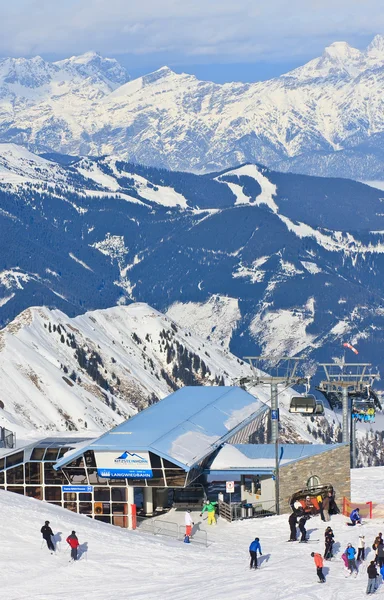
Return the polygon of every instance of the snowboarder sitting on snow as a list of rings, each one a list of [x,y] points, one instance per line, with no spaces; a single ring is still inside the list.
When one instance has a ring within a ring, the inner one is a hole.
[[[300,542],[305,542],[307,541],[306,536],[306,530],[305,525],[307,520],[310,519],[310,515],[308,514],[306,514],[302,516],[299,521],[298,524],[299,529],[302,535],[301,536]]]
[[[71,559],[73,560],[77,560],[78,558],[78,552],[79,542],[75,531],[72,531],[71,535],[68,536],[66,540],[69,545],[70,545],[71,549]]]
[[[351,574],[354,571],[358,572],[355,559],[356,554],[356,550],[355,549],[352,545],[351,543],[348,543],[345,553],[347,558],[348,564],[348,568]]]
[[[315,565],[316,565],[317,573],[319,580],[320,583],[324,583],[325,579],[324,575],[322,571],[323,565],[323,560],[322,556],[318,553],[312,552],[311,555],[314,559]]]
[[[368,584],[366,592],[368,594],[374,593],[376,591],[377,587],[377,579],[376,579],[378,575],[376,568],[375,562],[373,561],[372,560],[367,569],[368,579]]]
[[[49,521],[45,521],[45,525],[41,528],[42,538],[46,541],[48,549],[52,552],[56,551],[54,545],[52,541],[52,537],[54,536],[53,532],[49,525]]]
[[[192,528],[194,524],[192,520],[191,510],[189,509],[187,509],[185,513],[185,535],[189,537],[191,537],[192,533]]]
[[[257,553],[258,551],[261,556],[262,554],[261,547],[258,536],[256,537],[254,541],[250,544],[249,551],[251,557],[250,564],[250,569],[254,568],[256,569],[258,568]]]
[[[213,501],[206,500],[206,501],[200,514],[200,518],[202,516],[205,511],[207,511],[208,515],[208,525],[215,524],[216,524],[216,520],[215,515],[216,507],[218,503]]]
[[[347,525],[354,526],[357,524],[361,524],[361,518],[359,512],[359,508],[355,508],[350,514],[350,517],[351,523],[347,523],[349,524]]]

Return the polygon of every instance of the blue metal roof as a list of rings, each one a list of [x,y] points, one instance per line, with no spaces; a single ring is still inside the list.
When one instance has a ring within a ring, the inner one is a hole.
[[[59,469],[87,450],[102,451],[151,451],[188,470],[195,464],[207,456],[239,430],[269,408],[262,401],[238,387],[210,386],[194,386],[182,388],[156,404],[139,413],[82,448],[69,453],[56,463],[55,468]]]

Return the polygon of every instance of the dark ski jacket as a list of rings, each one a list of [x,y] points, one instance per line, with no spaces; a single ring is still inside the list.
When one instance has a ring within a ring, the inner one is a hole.
[[[297,514],[293,513],[289,516],[289,520],[288,518],[290,524],[292,524],[292,523],[296,525],[297,521]]]
[[[52,530],[49,526],[45,525],[41,528],[41,532],[44,539],[49,539],[54,535]]]
[[[359,511],[357,511],[357,508],[350,513],[350,518],[351,522],[356,522],[361,520],[361,518],[359,514]]]
[[[300,518],[300,519],[298,523],[299,527],[300,528],[305,527],[306,522],[311,518],[310,515],[306,514]]]
[[[250,544],[249,551],[253,551],[255,552],[259,551],[260,555],[262,554],[260,542],[255,540]]]
[[[378,574],[377,572],[376,565],[374,564],[370,564],[367,569],[368,577],[370,579],[374,579],[376,578]]]
[[[377,548],[377,556],[380,558],[384,558],[384,543],[380,543]]]
[[[79,546],[79,542],[77,536],[72,534],[69,536],[68,536],[66,540],[72,549],[75,548],[76,548]]]

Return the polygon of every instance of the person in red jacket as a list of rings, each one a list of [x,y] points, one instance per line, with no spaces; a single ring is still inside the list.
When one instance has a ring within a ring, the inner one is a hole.
[[[319,583],[324,583],[325,579],[324,575],[322,571],[323,565],[323,558],[321,554],[312,552],[311,555],[314,559],[315,564],[317,569],[317,574],[319,578]]]
[[[73,560],[77,560],[78,558],[77,550],[79,546],[79,542],[75,531],[72,531],[71,535],[68,536],[66,540],[69,545],[70,545],[71,549],[71,559]]]

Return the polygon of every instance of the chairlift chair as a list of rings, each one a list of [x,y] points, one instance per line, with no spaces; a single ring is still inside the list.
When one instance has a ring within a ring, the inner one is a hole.
[[[318,399],[316,399],[316,405],[314,414],[318,416],[320,416],[324,415],[325,410],[324,409],[324,405],[322,401]]]
[[[305,396],[295,396],[291,397],[289,412],[292,413],[305,415],[309,416],[315,414],[316,408],[316,400],[315,396],[311,395]]]

